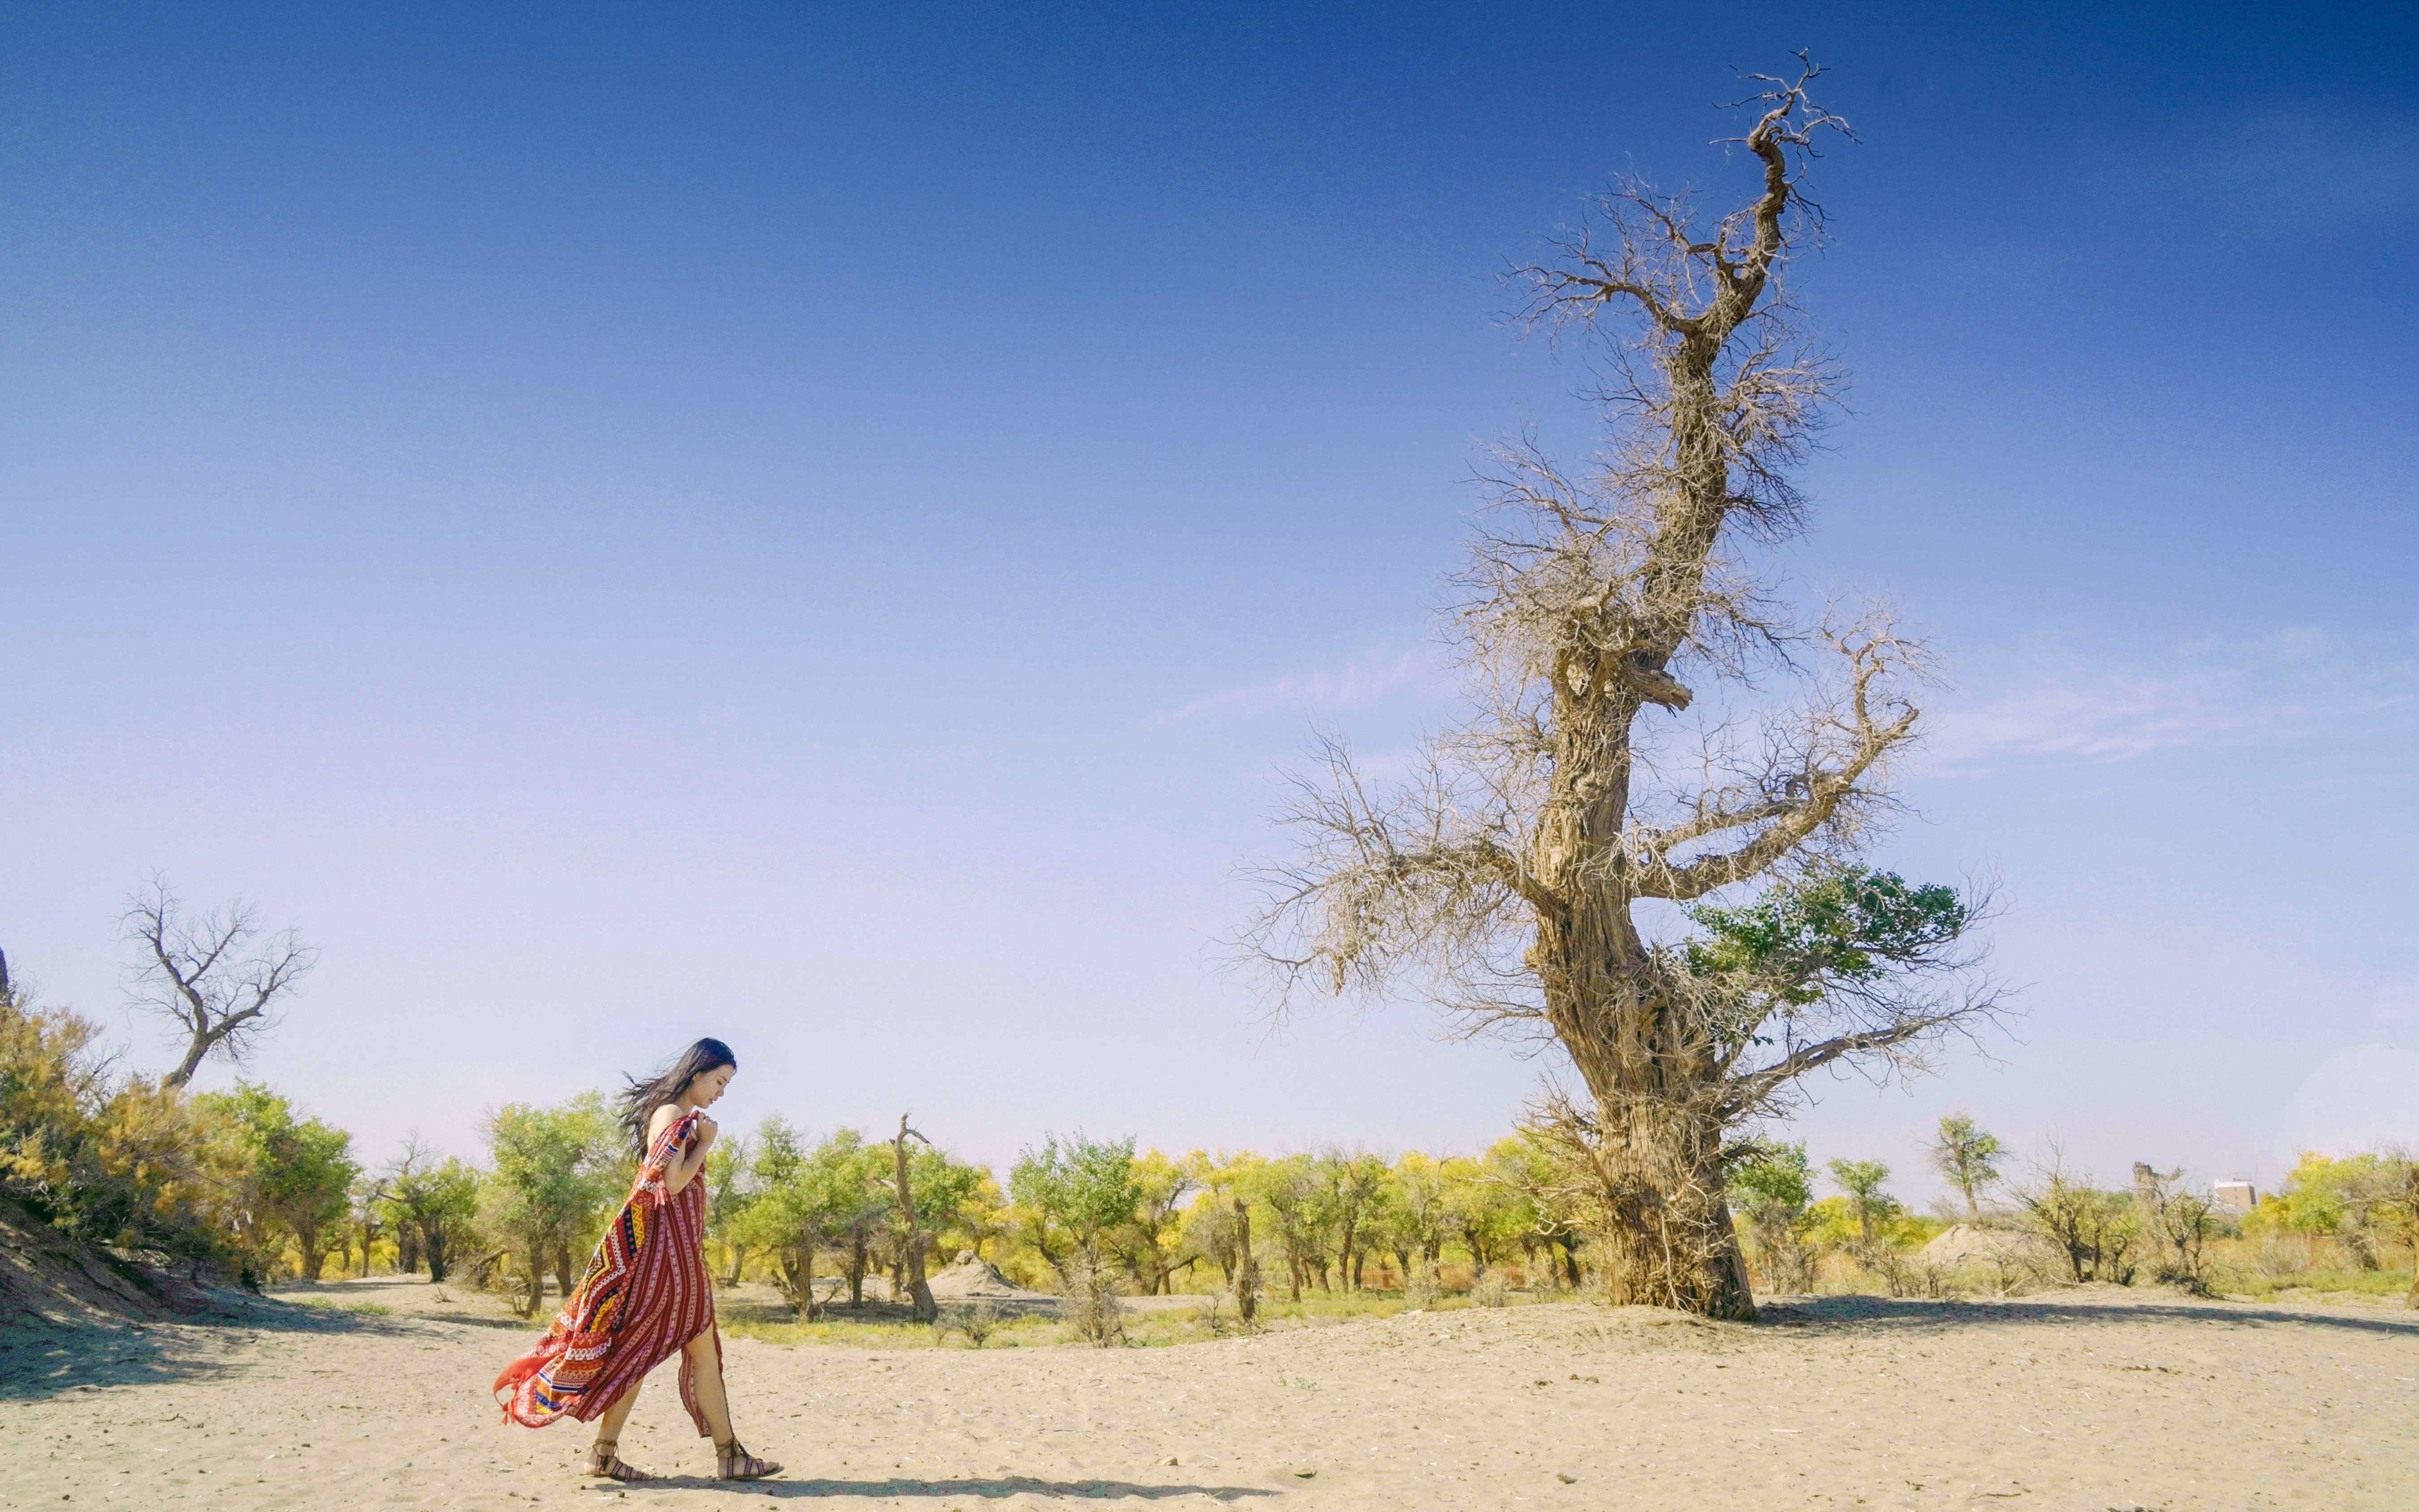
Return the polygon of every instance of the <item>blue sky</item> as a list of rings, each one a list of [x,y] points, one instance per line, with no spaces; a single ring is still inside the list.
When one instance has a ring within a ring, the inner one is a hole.
[[[0,9],[0,948],[54,1000],[103,1016],[155,1067],[167,1041],[122,1015],[116,912],[155,867],[197,903],[242,895],[321,945],[325,961],[256,1070],[382,1153],[412,1126],[468,1153],[483,1109],[571,1093],[710,1031],[741,1048],[733,1113],[878,1124],[899,1113],[982,1159],[1074,1125],[1165,1145],[1475,1147],[1505,1128],[1539,1069],[1493,1045],[1441,1043],[1418,1009],[1322,1013],[1271,1035],[1249,990],[1210,965],[1249,903],[1230,869],[1271,845],[1272,777],[1320,718],[1381,754],[1453,711],[1425,619],[1466,528],[1475,449],[1527,425],[1567,453],[1590,443],[1579,363],[1504,329],[1497,275],[1624,167],[1730,194],[1721,101],[1801,45],[1833,67],[1826,100],[1861,132],[1819,167],[1834,236],[1800,285],[1857,376],[1852,412],[1807,474],[1819,529],[1783,561],[1793,593],[1887,592],[1934,632],[1955,671],[1887,864],[1930,879],[1996,868],[2016,905],[1995,934],[2027,1016],[1908,1092],[1828,1083],[1798,1127],[1819,1155],[1883,1156],[1920,1196],[1919,1135],[1948,1107],[2116,1178],[2133,1159],[2273,1180],[2295,1145],[2411,1136],[2419,1028],[2411,741],[2419,732],[2413,402],[2419,132],[2394,74],[2415,28],[2403,8],[729,8],[714,9]]]

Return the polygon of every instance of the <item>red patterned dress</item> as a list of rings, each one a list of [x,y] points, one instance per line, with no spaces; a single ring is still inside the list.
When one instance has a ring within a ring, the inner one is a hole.
[[[585,1421],[597,1417],[658,1365],[716,1324],[710,1283],[703,1260],[704,1181],[694,1179],[676,1194],[667,1191],[666,1171],[692,1141],[700,1113],[694,1109],[674,1119],[655,1143],[624,1205],[601,1239],[581,1280],[536,1347],[503,1368],[493,1388],[507,1421],[540,1427],[566,1415]],[[701,1437],[711,1434],[694,1394],[692,1366],[684,1353],[680,1380],[682,1397]]]

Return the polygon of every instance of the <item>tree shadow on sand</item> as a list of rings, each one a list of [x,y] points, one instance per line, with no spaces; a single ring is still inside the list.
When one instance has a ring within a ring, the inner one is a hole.
[[[2037,1296],[1997,1301],[1934,1301],[1852,1295],[1796,1299],[1762,1307],[1761,1324],[1820,1333],[1934,1333],[1975,1328],[2052,1324],[2114,1327],[2135,1321],[2178,1321],[2226,1328],[2298,1327],[2419,1340],[2419,1313],[2400,1318],[2181,1299],[2151,1303]]]
[[[1159,1500],[1203,1494],[1221,1501],[1278,1495],[1276,1490],[1264,1487],[1219,1486],[1194,1484],[1146,1484],[1109,1479],[1051,1480],[1024,1476],[923,1479],[894,1477],[877,1480],[808,1479],[776,1479],[751,1482],[727,1482],[701,1476],[670,1475],[618,1488],[636,1497],[659,1489],[722,1490],[748,1496],[787,1500],[846,1497],[880,1498],[941,1497],[998,1500],[1023,1493],[1054,1498]]]
[[[237,1360],[234,1351],[273,1335],[424,1334],[429,1319],[349,1313],[331,1307],[293,1304],[270,1298],[228,1302],[220,1317],[208,1320],[141,1324],[93,1322],[0,1330],[0,1401],[39,1399],[72,1391],[186,1382],[238,1374],[259,1362]],[[484,1323],[486,1319],[466,1318],[442,1321]]]
[[[191,1381],[223,1373],[226,1364],[205,1337],[184,1332],[95,1325],[16,1330],[0,1336],[0,1400],[37,1400],[75,1391]]]

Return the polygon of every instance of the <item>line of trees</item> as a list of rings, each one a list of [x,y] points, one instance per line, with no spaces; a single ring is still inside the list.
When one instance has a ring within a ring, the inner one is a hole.
[[[1238,1297],[1436,1287],[1449,1263],[1470,1286],[1516,1265],[1527,1285],[1578,1288],[1606,1261],[1588,1230],[1593,1197],[1546,1128],[1523,1131],[1471,1157],[1333,1149],[1286,1155],[1137,1150],[1136,1140],[1049,1135],[1014,1161],[1005,1180],[929,1143],[903,1115],[888,1139],[846,1127],[816,1139],[778,1116],[719,1144],[706,1169],[707,1227],[720,1280],[767,1280],[808,1319],[841,1297],[861,1305],[871,1275],[928,1320],[936,1310],[924,1278],[928,1267],[968,1251],[1025,1284],[1065,1290],[1227,1291]],[[347,1134],[259,1082],[195,1095],[177,1078],[123,1072],[89,1019],[33,1004],[0,961],[0,1194],[79,1238],[168,1262],[218,1263],[250,1282],[387,1268],[497,1288],[527,1317],[573,1287],[593,1243],[631,1184],[634,1162],[599,1093],[552,1106],[511,1103],[488,1118],[478,1165],[412,1138],[373,1167]],[[2137,1165],[2132,1189],[2104,1191],[2058,1165],[2014,1181],[2003,1143],[1963,1114],[1942,1119],[1930,1159],[1953,1194],[1932,1219],[1913,1214],[1888,1190],[1888,1165],[1841,1158],[1817,1172],[1803,1144],[1738,1140],[1724,1151],[1726,1187],[1764,1287],[1805,1290],[1827,1254],[1881,1273],[1953,1219],[2033,1235],[2065,1280],[2156,1278],[2203,1286],[2209,1242],[2232,1234],[2278,1242],[2274,1265],[2295,1263],[2282,1241],[2330,1243],[2352,1269],[2377,1269],[2382,1251],[2419,1240],[2419,1166],[2405,1153],[2304,1157],[2284,1188],[2238,1223],[2166,1174]],[[137,908],[141,939],[162,937],[157,898]],[[203,1054],[240,1051],[240,1034],[213,1039]]]
[[[313,959],[291,930],[268,939],[242,904],[194,916],[158,880],[130,899],[125,933],[137,949],[135,1004],[172,1018],[187,1036],[177,1066],[158,1077],[125,1071],[90,1019],[34,1004],[0,965],[0,1191],[54,1225],[98,1244],[166,1261],[214,1264],[251,1283],[393,1269],[503,1290],[527,1316],[567,1289],[633,1177],[633,1163],[599,1093],[550,1106],[511,1103],[488,1117],[477,1164],[411,1135],[383,1163],[363,1157],[351,1135],[256,1080],[201,1094],[186,1084],[212,1057],[239,1067]],[[869,1274],[931,1315],[925,1268],[969,1250],[1029,1285],[1064,1286],[1077,1270],[1148,1293],[1208,1286],[1338,1290],[1434,1275],[1450,1256],[1477,1277],[1517,1257],[1531,1273],[1578,1284],[1581,1239],[1551,1180],[1553,1164],[1534,1138],[1509,1138],[1477,1158],[1333,1150],[1285,1156],[1136,1151],[1135,1141],[1049,1136],[1014,1162],[1006,1182],[923,1139],[904,1118],[886,1140],[847,1127],[814,1140],[779,1117],[719,1144],[707,1169],[708,1226],[722,1279],[765,1278],[809,1319],[838,1294],[862,1304]]]
[[[1132,1140],[1099,1142],[1078,1135],[1025,1151],[1010,1173],[1010,1231],[1032,1256],[1062,1273],[1076,1260],[1119,1270],[1133,1289],[1148,1294],[1200,1288],[1213,1271],[1220,1289],[1233,1289],[1248,1265],[1264,1271],[1270,1287],[1299,1300],[1306,1290],[1350,1292],[1372,1284],[1372,1261],[1388,1289],[1440,1267],[1450,1255],[1476,1279],[1518,1257],[1526,1275],[1579,1283],[1581,1235],[1556,1196],[1550,1159],[1533,1137],[1518,1135],[1500,1141],[1481,1157],[1434,1157],[1415,1149],[1393,1160],[1364,1150],[1331,1149],[1274,1157],[1196,1150],[1176,1159],[1154,1149],[1136,1156]]]
[[[2330,1250],[2343,1271],[2372,1272],[2385,1268],[2385,1251],[2407,1248],[2419,1260],[2419,1155],[2405,1148],[2337,1157],[2305,1152],[2284,1185],[2247,1212],[2221,1208],[2206,1187],[2196,1188],[2181,1173],[2135,1162],[2129,1187],[2104,1189],[2069,1165],[2055,1148],[2027,1172],[2010,1171],[2011,1150],[1967,1114],[1944,1116],[1926,1153],[1950,1191],[1929,1216],[1915,1213],[1887,1191],[1891,1169],[1882,1162],[1834,1159],[1818,1175],[1802,1143],[1749,1142],[1739,1147],[1729,1183],[1752,1262],[1768,1290],[1812,1290],[1826,1257],[1838,1257],[1851,1272],[1902,1288],[1937,1288],[1957,1269],[1992,1271],[1998,1285],[2156,1281],[2206,1296],[2222,1273],[2241,1274],[2243,1245],[2221,1264],[2220,1242],[2248,1241],[2252,1269],[2273,1278],[2322,1268],[2321,1250]],[[1973,1226],[1984,1238],[1936,1262],[1910,1261],[1909,1254],[1958,1222]],[[1827,1177],[1837,1195],[1817,1198],[1815,1189]],[[2419,1272],[2414,1272],[2410,1305],[2419,1306]]]
[[[1135,1140],[1052,1135],[1019,1154],[1003,1187],[991,1170],[928,1144],[904,1124],[887,1140],[847,1126],[813,1140],[778,1116],[720,1142],[703,1174],[714,1269],[724,1285],[761,1278],[809,1320],[834,1304],[863,1305],[870,1277],[883,1277],[885,1296],[929,1319],[936,1309],[922,1281],[927,1269],[970,1254],[1026,1286],[1061,1290],[1095,1275],[1142,1294],[1242,1289],[1333,1293],[1436,1278],[1448,1262],[1465,1268],[1471,1282],[1514,1261],[1532,1282],[1577,1288],[1585,1271],[1582,1233],[1555,1204],[1551,1159],[1533,1137],[1508,1137],[1479,1157],[1336,1150],[1270,1157],[1252,1152],[1138,1152]],[[593,1094],[553,1109],[507,1107],[487,1124],[491,1166],[475,1174],[413,1146],[384,1176],[395,1264],[412,1269],[403,1170],[458,1171],[454,1246],[480,1251],[478,1280],[508,1290],[525,1312],[535,1312],[549,1276],[562,1288],[627,1186],[630,1165]],[[416,1257],[435,1274],[444,1261],[424,1239]]]
[[[1513,1136],[1476,1157],[1332,1149],[1300,1154],[1137,1150],[1135,1140],[1052,1135],[1019,1154],[1003,1185],[990,1170],[925,1142],[906,1121],[886,1140],[846,1127],[814,1139],[778,1116],[719,1144],[705,1171],[708,1233],[720,1280],[765,1279],[809,1319],[839,1299],[863,1304],[869,1276],[886,1276],[886,1295],[933,1310],[922,1273],[969,1251],[1025,1285],[1060,1288],[1078,1268],[1141,1293],[1266,1288],[1291,1295],[1398,1287],[1457,1263],[1472,1280],[1514,1262],[1532,1279],[1576,1287],[1586,1264],[1582,1238],[1553,1190],[1553,1162],[1534,1137]],[[206,1094],[116,1069],[89,1019],[31,1004],[15,987],[0,984],[0,1190],[79,1238],[159,1260],[219,1264],[252,1284],[394,1270],[501,1291],[527,1317],[567,1290],[633,1178],[633,1160],[600,1095],[592,1091],[554,1106],[511,1103],[488,1117],[477,1163],[411,1136],[385,1162],[366,1160],[349,1134],[260,1082]]]

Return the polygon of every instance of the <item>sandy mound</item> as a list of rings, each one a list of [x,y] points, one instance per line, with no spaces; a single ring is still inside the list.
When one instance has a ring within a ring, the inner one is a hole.
[[[80,1323],[109,1319],[156,1320],[214,1311],[215,1302],[203,1290],[64,1234],[16,1202],[0,1199],[0,1327]]]
[[[2002,1266],[2012,1269],[2038,1268],[2052,1258],[2039,1236],[2020,1231],[1957,1224],[1934,1238],[1918,1252],[1921,1260],[1943,1267]]]
[[[982,1299],[1027,1303],[1055,1303],[1056,1299],[1048,1294],[1025,1288],[1009,1281],[991,1264],[977,1257],[971,1251],[962,1251],[953,1265],[927,1277],[928,1287],[935,1300],[972,1300]]]

